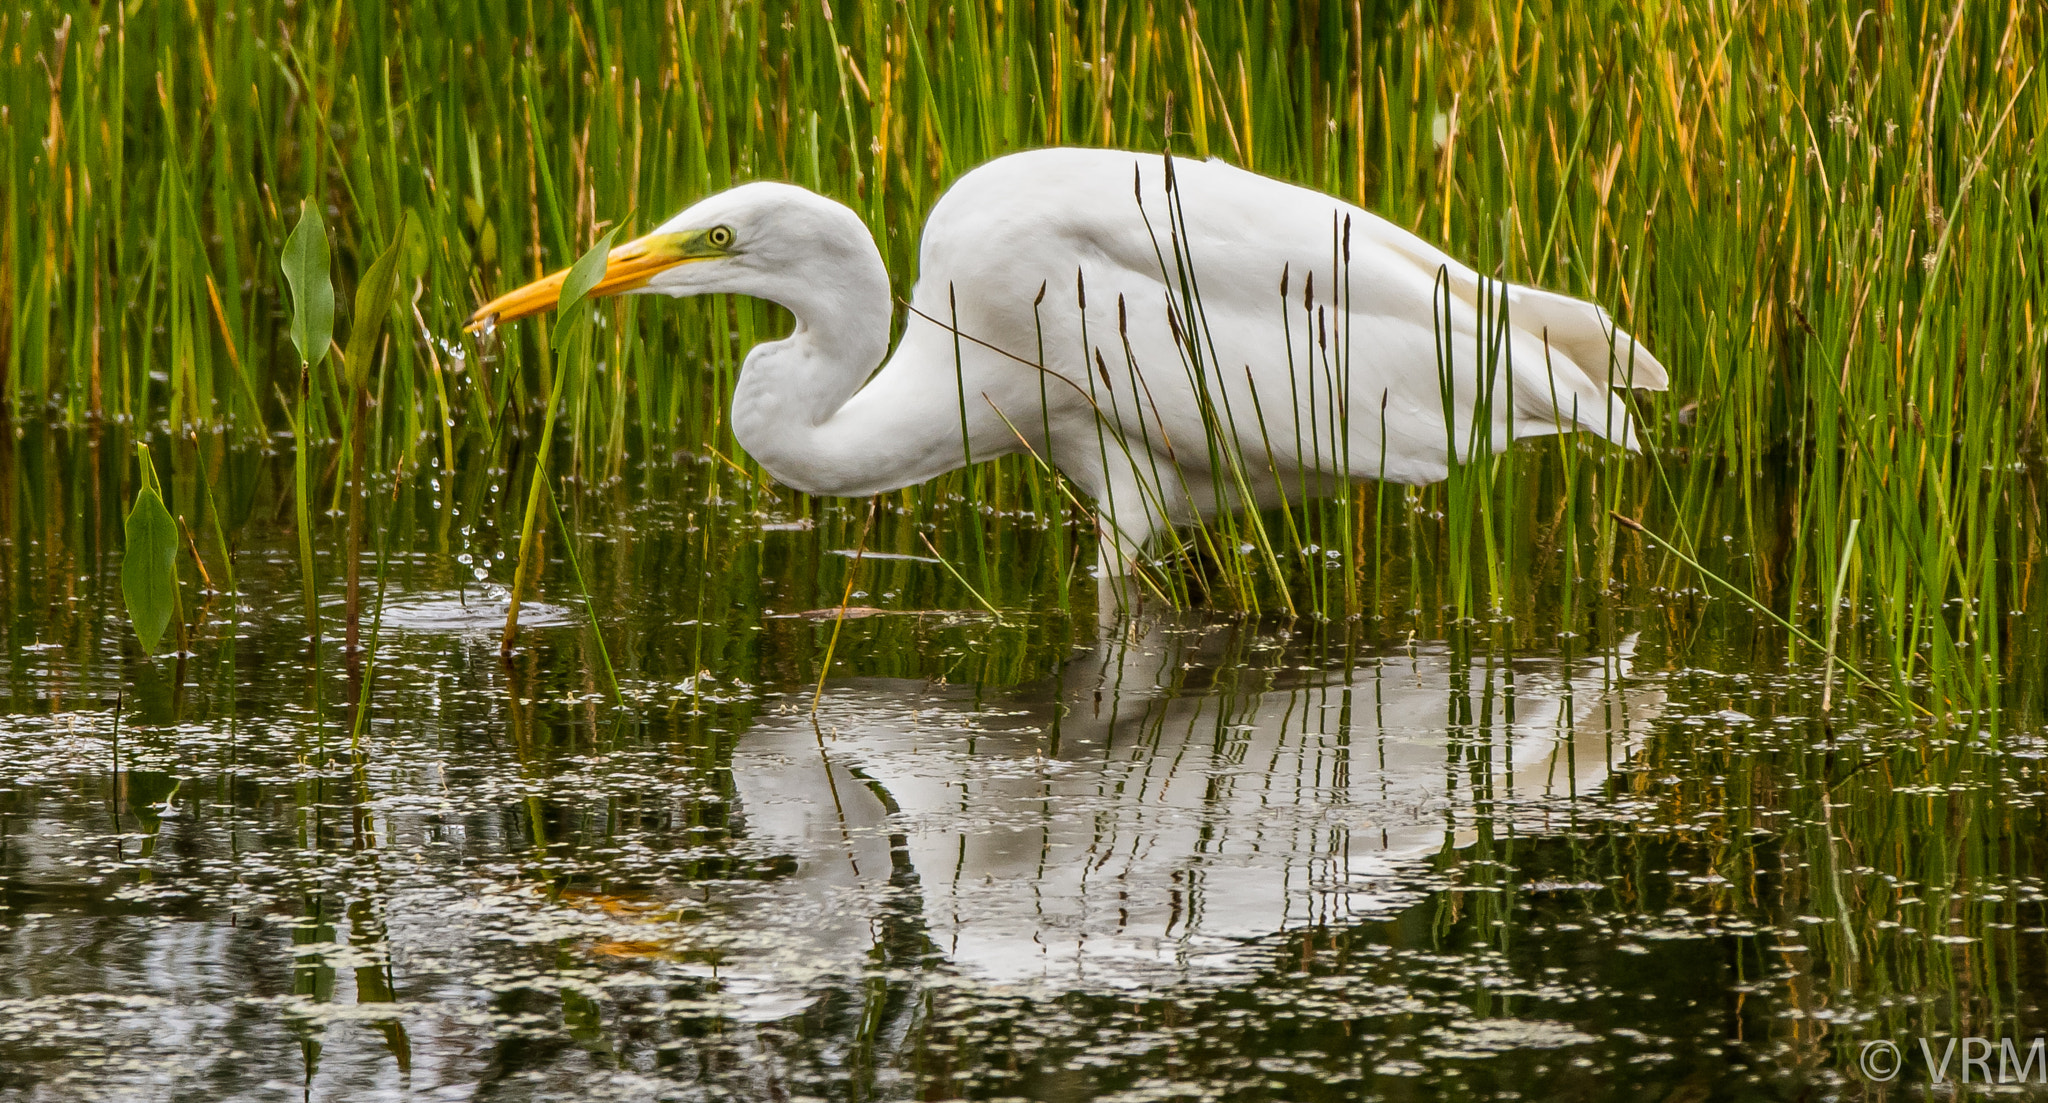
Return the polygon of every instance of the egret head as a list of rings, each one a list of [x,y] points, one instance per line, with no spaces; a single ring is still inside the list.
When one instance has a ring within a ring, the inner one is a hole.
[[[794,309],[834,283],[850,266],[864,261],[880,272],[880,261],[863,222],[846,206],[794,185],[762,182],[742,185],[707,198],[673,217],[648,234],[612,249],[604,275],[589,293],[592,297],[634,293],[660,293],[679,297],[715,293],[745,294],[774,300]],[[473,314],[465,327],[471,330],[540,313],[556,305],[567,273],[566,268],[491,300]]]

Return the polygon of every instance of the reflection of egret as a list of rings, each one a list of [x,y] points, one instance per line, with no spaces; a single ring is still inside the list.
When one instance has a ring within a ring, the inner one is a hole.
[[[1241,974],[1261,963],[1246,943],[1289,928],[1386,916],[1426,890],[1419,859],[1473,841],[1483,825],[1540,833],[1566,797],[1596,791],[1662,703],[1661,693],[1630,682],[1632,643],[1584,658],[1464,659],[1433,643],[1363,658],[1349,671],[1304,671],[1278,647],[1234,627],[1189,633],[1157,627],[1137,641],[1104,643],[1066,668],[1052,701],[1021,696],[992,708],[960,692],[883,681],[837,681],[825,696],[822,737],[803,719],[764,722],[741,738],[731,764],[747,846],[797,859],[792,874],[727,896],[728,921],[814,970],[855,970],[882,938],[904,946],[906,926],[963,972],[989,980],[1098,988]],[[728,971],[774,989],[779,966],[733,959]]]
[[[1445,477],[1450,459],[1518,437],[1582,429],[1633,446],[1620,385],[1664,388],[1666,370],[1590,302],[1486,279],[1401,228],[1334,198],[1214,162],[1190,162],[1119,151],[1058,149],[1010,155],[968,173],[932,209],[921,244],[921,270],[902,339],[885,365],[891,314],[888,272],[863,222],[845,206],[791,185],[751,183],[708,198],[610,254],[607,274],[592,293],[744,294],[776,301],[796,316],[792,334],[752,349],[732,401],[735,437],[777,479],[813,494],[864,495],[920,482],[972,461],[1029,449],[1058,466],[1103,507],[1105,567],[1119,568],[1162,523],[1183,523],[1216,510],[1324,493],[1355,476],[1421,484]],[[558,300],[563,272],[485,303],[470,327],[541,312]]]

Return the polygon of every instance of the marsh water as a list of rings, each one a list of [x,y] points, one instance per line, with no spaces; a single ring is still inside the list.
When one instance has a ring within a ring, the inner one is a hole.
[[[329,561],[321,641],[304,631],[283,458],[217,446],[166,450],[170,493],[235,519],[234,578],[189,579],[181,642],[152,658],[138,651],[119,598],[122,441],[27,429],[0,455],[8,558],[0,730],[0,1099],[1822,1099],[1980,1090],[1997,1063],[1924,1068],[1916,1044],[1980,1038],[2027,1047],[2048,1022],[2042,730],[2025,712],[1927,719],[1848,692],[1823,713],[1823,676],[1738,611],[1676,617],[1669,593],[1618,592],[1569,630],[1418,620],[1317,623],[1100,603],[1088,583],[1061,608],[1027,578],[969,593],[944,549],[887,516],[867,534],[856,503],[810,509],[765,492],[739,497],[710,458],[681,448],[563,502],[581,558],[571,567],[559,540],[512,657],[500,658],[509,541],[494,522],[509,477],[408,473],[376,487],[381,519],[365,552],[365,654],[342,654],[340,568]],[[1907,1054],[1888,1085],[1859,1062],[1881,1040]],[[993,528],[1028,563],[1046,524]],[[1995,1088],[2042,1094],[2047,1061]],[[2039,655],[2039,624],[2014,620],[2011,645]]]

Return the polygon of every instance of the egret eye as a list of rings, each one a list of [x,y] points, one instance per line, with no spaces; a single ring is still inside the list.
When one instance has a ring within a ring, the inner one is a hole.
[[[734,233],[728,226],[719,225],[709,230],[706,236],[706,240],[711,246],[722,249],[730,246],[734,240]]]

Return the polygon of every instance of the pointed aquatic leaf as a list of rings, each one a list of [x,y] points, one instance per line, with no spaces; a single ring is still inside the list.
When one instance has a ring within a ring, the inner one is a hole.
[[[395,297],[397,282],[397,267],[403,247],[404,235],[403,229],[372,265],[357,288],[349,338],[346,346],[347,374],[351,389],[360,390],[367,384],[375,346]]]
[[[332,340],[334,304],[328,244],[323,222],[313,201],[309,199],[302,202],[301,217],[285,244],[280,264],[292,294],[293,308],[290,336],[304,364],[317,364],[325,357]]]
[[[408,284],[424,274],[431,258],[430,242],[419,218],[409,209],[404,215],[397,240],[401,246],[401,258],[399,272],[401,285]]]
[[[607,256],[620,227],[615,225],[598,239],[596,243],[573,265],[565,279],[557,310],[557,320],[552,343],[558,352],[582,312],[578,312],[590,290],[603,278],[607,268]]]
[[[177,578],[175,561],[178,544],[178,528],[151,476],[139,492],[125,523],[125,547],[121,573],[123,597],[134,629],[145,653],[153,655],[177,608]]]

